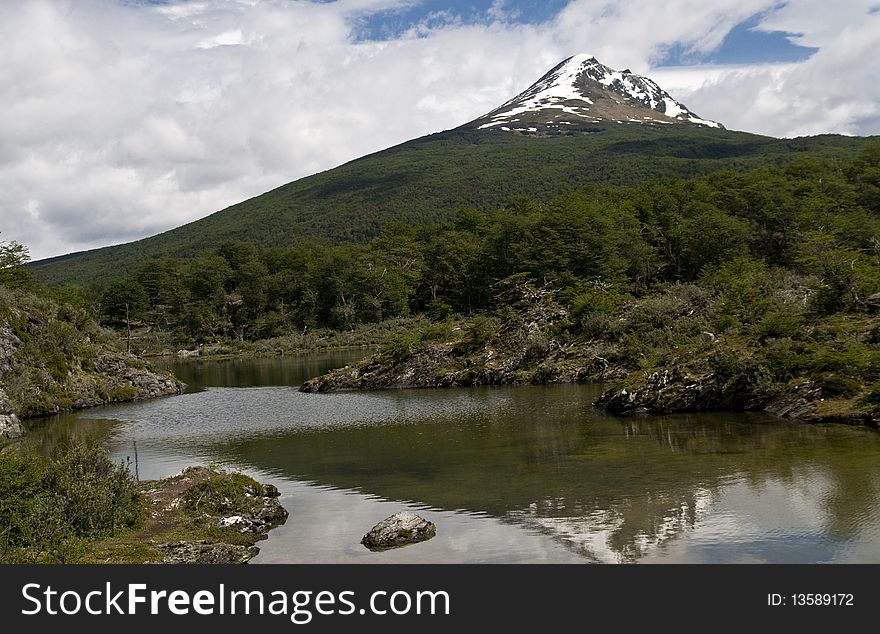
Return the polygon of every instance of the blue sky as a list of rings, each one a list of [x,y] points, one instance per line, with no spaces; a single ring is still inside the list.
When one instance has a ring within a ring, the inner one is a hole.
[[[730,129],[784,137],[825,133],[880,134],[880,0],[305,0],[1,0],[0,11],[0,120],[9,122],[0,138],[0,227],[2,238],[28,244],[35,258],[133,240],[183,224],[280,185],[398,143],[474,120],[522,91],[564,58],[589,52],[606,65],[647,75],[699,116],[720,122]]]
[[[465,24],[484,23],[492,20],[494,11],[503,11],[507,22],[519,24],[539,24],[551,21],[568,4],[570,0],[509,0],[503,3],[496,0],[467,1],[459,0],[417,0],[409,6],[378,12],[359,19],[357,33],[359,38],[365,40],[383,40],[396,38],[422,24],[440,24],[457,21]],[[732,28],[718,48],[704,53],[687,51],[687,47],[674,44],[670,46],[665,56],[658,61],[658,65],[733,64],[791,62],[803,61],[819,49],[801,46],[790,42],[791,32],[758,30],[759,25],[766,12],[758,12],[737,24]]]

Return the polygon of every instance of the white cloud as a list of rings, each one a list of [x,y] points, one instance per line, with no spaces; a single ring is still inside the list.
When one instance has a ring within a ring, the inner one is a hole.
[[[695,111],[721,121],[730,128],[776,136],[793,136],[833,133],[864,135],[880,134],[880,67],[876,62],[876,53],[880,48],[880,15],[868,13],[873,3],[856,0],[850,3],[828,4],[811,0],[793,0],[787,6],[768,16],[760,28],[804,33],[795,38],[799,44],[820,48],[813,56],[800,63],[718,67],[655,69],[651,76]]]
[[[652,75],[696,112],[735,128],[783,136],[819,132],[879,133],[880,76],[873,52],[880,49],[878,15],[869,15],[870,2],[827,3],[816,0],[793,0],[779,9],[775,0],[572,1],[555,19],[540,25],[515,24],[509,3],[496,1],[483,24],[463,24],[452,12],[434,17],[387,42],[358,41],[360,20],[378,11],[395,11],[418,3],[414,0],[343,0],[327,3],[285,0],[227,0],[147,6],[110,0],[5,0],[0,6],[0,236],[27,243],[35,258],[129,240],[177,226],[294,179],[426,133],[456,126],[488,111],[527,86],[566,55],[590,51],[606,64]],[[760,11],[768,11],[760,28],[799,32],[798,43],[821,48],[810,60],[797,64],[729,68],[651,69],[666,48],[677,43],[693,51],[711,51],[734,25]]]

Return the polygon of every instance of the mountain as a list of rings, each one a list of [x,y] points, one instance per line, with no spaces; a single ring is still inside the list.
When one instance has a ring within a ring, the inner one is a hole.
[[[591,123],[604,123],[657,125],[690,124],[722,129],[722,124],[700,118],[662,89],[650,78],[632,74],[630,70],[616,71],[602,64],[591,55],[579,54],[568,58],[556,66],[525,91],[469,125],[478,129],[498,128],[503,131],[537,134],[556,134],[572,126],[576,128]]]
[[[485,211],[502,206],[519,195],[546,200],[591,183],[630,185],[656,177],[693,177],[724,169],[744,170],[758,165],[788,160],[796,153],[808,151],[839,157],[850,155],[863,139],[828,135],[795,139],[780,139],[727,130],[715,122],[701,118],[675,100],[650,79],[604,66],[589,55],[577,55],[560,63],[524,92],[491,112],[457,128],[415,139],[311,176],[302,178],[183,226],[135,242],[56,257],[30,264],[42,281],[50,283],[101,283],[126,276],[152,257],[189,257],[214,250],[220,242],[233,238],[265,246],[285,246],[301,241],[325,240],[329,242],[368,241],[391,223],[434,224],[450,218],[463,206]]]

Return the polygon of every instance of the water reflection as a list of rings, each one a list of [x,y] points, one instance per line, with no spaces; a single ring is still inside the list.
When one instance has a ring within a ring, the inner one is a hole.
[[[334,368],[343,366],[361,359],[371,352],[366,348],[345,351],[283,357],[234,358],[224,359],[197,358],[187,360],[171,359],[158,359],[153,364],[160,368],[171,371],[193,391],[208,387],[298,386],[308,379]]]
[[[94,410],[47,429],[43,438],[101,428],[120,458],[137,442],[141,472],[147,477],[167,475],[190,461],[220,461],[244,467],[279,484],[292,519],[264,545],[261,561],[537,561],[627,562],[640,561],[880,561],[880,434],[838,426],[808,426],[757,416],[721,414],[624,419],[606,417],[590,407],[598,389],[586,385],[332,394],[301,394],[291,387],[211,388],[178,397]],[[438,524],[439,537],[418,546],[373,555],[357,545],[360,536],[372,523],[403,507],[418,510]],[[297,370],[259,369],[287,383],[312,370],[300,363]],[[214,380],[228,386],[230,372],[209,370]]]

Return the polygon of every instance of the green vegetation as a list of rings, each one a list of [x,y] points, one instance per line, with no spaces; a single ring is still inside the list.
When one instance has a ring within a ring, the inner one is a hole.
[[[220,545],[252,554],[249,550],[262,534],[284,520],[286,513],[267,493],[266,488],[248,476],[202,467],[188,469],[176,476],[160,481],[137,482],[126,464],[113,464],[100,443],[63,445],[50,457],[8,450],[0,454],[0,563],[131,563],[160,562],[165,559],[160,544],[184,540]],[[218,521],[221,516],[245,516],[256,522],[252,530],[243,533],[237,525],[223,526]]]
[[[592,183],[629,187],[657,177],[691,178],[723,170],[743,171],[763,165],[780,165],[803,153],[843,160],[857,152],[865,140],[831,135],[794,139],[775,139],[746,133],[689,126],[614,126],[591,126],[564,136],[529,138],[499,131],[450,130],[410,141],[319,174],[304,178],[223,210],[201,220],[137,242],[47,260],[33,265],[40,279],[55,284],[74,282],[85,286],[93,281],[130,277],[144,261],[168,257],[185,258],[206,255],[226,240],[238,240],[265,247],[287,247],[293,244],[366,242],[397,223],[409,226],[431,225],[451,220],[459,209],[469,207],[485,213],[523,195],[543,203]]]
[[[161,256],[113,264],[128,277],[111,277],[85,291],[106,326],[133,326],[141,339],[209,350],[298,350],[328,331],[343,333],[386,332],[381,344],[386,361],[400,370],[431,348],[432,362],[421,361],[441,385],[485,381],[486,355],[515,356],[517,362],[490,373],[495,381],[606,380],[629,375],[633,385],[657,369],[676,369],[665,381],[689,381],[696,376],[715,377],[695,407],[753,407],[796,389],[809,391],[815,401],[831,400],[864,421],[873,418],[876,385],[880,384],[875,317],[880,308],[880,141],[837,137],[777,140],[725,131],[690,128],[672,130],[621,128],[539,139],[461,130],[426,137],[284,187],[176,231],[111,252]],[[522,317],[529,304],[511,290],[551,294],[560,316],[530,324]],[[64,373],[64,364],[47,365],[47,375]],[[88,258],[69,261],[73,271]],[[319,234],[332,242],[304,239]]]
[[[815,419],[877,424],[877,386],[880,379],[880,220],[874,181],[880,158],[880,144],[873,143],[847,162],[804,155],[781,167],[764,167],[741,174],[722,172],[692,180],[656,180],[631,188],[591,187],[547,203],[521,200],[489,214],[463,214],[455,221],[413,238],[422,247],[409,260],[420,273],[410,292],[410,311],[430,313],[439,301],[455,312],[480,311],[435,345],[420,340],[419,332],[395,341],[357,371],[319,380],[310,389],[393,386],[409,368],[408,385],[428,385],[628,378],[623,383],[653,410],[766,408],[806,414]],[[794,394],[808,404],[784,402]],[[554,320],[538,317],[560,313]],[[507,291],[518,287],[517,298]]]
[[[25,246],[15,241],[9,242],[0,241],[0,285],[11,287],[20,287],[29,285],[32,279],[32,273],[24,269],[23,265],[27,263],[29,259],[29,251]]]
[[[140,524],[145,514],[144,504],[136,482],[125,465],[112,463],[103,448],[95,444],[85,445],[74,444],[63,448],[48,458],[8,451],[0,452],[0,563],[67,563],[79,560],[87,550],[89,544],[100,538],[110,536]]]
[[[253,546],[271,529],[285,521],[287,513],[265,487],[246,475],[210,467],[191,467],[174,476],[158,481],[143,482],[140,486],[147,514],[139,525],[91,543],[81,560],[88,563],[235,563],[247,560],[259,551]],[[225,517],[247,518],[246,530],[234,523],[224,525],[220,520]],[[212,545],[220,548],[209,559],[199,559],[196,553],[201,549],[211,550]],[[182,546],[187,553],[183,556],[168,549],[168,545]]]
[[[866,311],[868,297],[879,290],[876,272],[880,227],[871,186],[879,145],[867,145],[850,161],[802,155],[780,167],[762,167],[743,173],[725,171],[697,178],[652,180],[633,187],[590,186],[545,202],[520,197],[492,211],[460,210],[451,221],[431,226],[392,226],[367,244],[317,245],[259,248],[243,241],[225,241],[208,254],[192,259],[165,258],[143,262],[130,279],[113,281],[96,293],[105,324],[118,326],[125,318],[120,307],[128,307],[131,318],[156,330],[177,332],[184,341],[259,340],[324,328],[349,331],[359,325],[423,314],[438,320],[453,313],[468,313],[493,307],[499,301],[490,288],[500,280],[519,274],[555,285],[563,302],[580,322],[611,312],[633,298],[644,297],[670,283],[695,284],[726,297],[723,313],[729,327],[759,318],[767,334],[797,325],[785,306],[768,306],[768,286],[784,284],[782,272],[803,278],[811,312],[819,314]]]
[[[112,330],[100,326],[83,298],[71,288],[52,291],[30,283],[27,288],[11,288],[0,283],[0,392],[10,399],[14,413],[23,418],[55,413],[59,411],[179,392],[179,387],[171,378],[153,373],[142,361],[125,353],[126,343]]]

